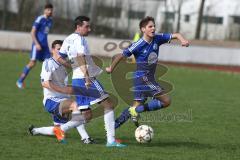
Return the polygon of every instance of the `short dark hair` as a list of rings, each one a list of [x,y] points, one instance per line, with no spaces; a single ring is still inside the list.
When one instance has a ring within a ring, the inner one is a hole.
[[[44,9],[52,9],[53,7],[54,6],[50,3],[46,3],[48,4],[45,4]]]
[[[75,17],[74,24],[75,29],[77,26],[78,25],[82,26],[84,21],[85,21],[89,22],[90,20],[90,18],[86,16],[78,16],[76,19]]]
[[[52,43],[52,48],[54,49],[55,48],[57,44],[62,45],[63,43],[63,41],[61,40],[54,40]]]
[[[140,31],[142,27],[146,27],[146,25],[147,25],[149,21],[153,21],[154,25],[155,23],[155,21],[153,17],[148,16],[144,18],[140,21],[139,25],[140,29]]]

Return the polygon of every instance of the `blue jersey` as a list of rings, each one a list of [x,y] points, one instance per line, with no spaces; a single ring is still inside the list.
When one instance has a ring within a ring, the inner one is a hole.
[[[154,76],[157,64],[159,52],[159,47],[160,45],[171,41],[172,35],[170,34],[166,34],[161,33],[163,34],[155,34],[155,35],[150,43],[146,42],[143,38],[140,38],[137,42],[133,43],[127,48],[124,50],[123,51],[123,55],[127,57],[129,57],[133,54],[136,60],[137,66],[135,76],[139,77],[144,75],[153,78]]]
[[[36,37],[38,41],[42,47],[47,47],[48,45],[47,34],[48,36],[49,31],[52,26],[52,19],[51,17],[49,18],[44,17],[44,15],[40,15],[42,16],[38,16],[34,22],[32,28],[33,26],[36,30]]]

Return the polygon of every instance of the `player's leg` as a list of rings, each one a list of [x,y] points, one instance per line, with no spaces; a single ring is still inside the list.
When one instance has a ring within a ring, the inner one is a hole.
[[[65,100],[61,102],[60,103],[57,113],[58,114],[62,117],[66,118],[70,118],[70,120],[66,123],[60,126],[61,130],[65,132],[72,128],[79,126],[80,124],[84,124],[86,121],[85,116],[81,114],[77,107],[77,103],[75,101],[71,100]]]
[[[170,96],[166,94],[158,93],[160,94],[156,94],[153,98],[153,99],[149,101],[149,102],[142,105],[137,106],[135,109],[135,110],[137,113],[141,113],[147,111],[152,111],[157,110],[168,107],[170,105],[171,101]]]
[[[55,102],[52,100],[50,100],[48,99],[45,104],[45,107],[48,108],[54,108],[50,111],[48,110],[53,116],[55,118],[54,121],[56,121],[56,119],[60,120],[65,121],[65,123],[59,126],[55,126],[53,130],[53,131],[55,135],[58,140],[59,141],[64,143],[65,141],[65,132],[72,128],[76,127],[84,123],[85,123],[85,118],[77,108],[77,105],[75,101],[68,99],[64,99],[59,101],[61,102]]]
[[[107,144],[114,144],[116,145],[111,147],[121,147],[121,144],[116,144],[115,141],[115,135],[114,122],[114,118],[113,105],[109,98],[108,99],[109,96],[104,90],[101,84],[94,78],[92,78],[91,81],[92,82],[90,87],[87,89],[86,90],[85,84],[85,80],[83,79],[74,79],[73,78],[72,83],[75,93],[77,102],[79,107],[83,107],[99,103],[104,107],[104,119],[105,127],[107,134]],[[83,95],[79,95],[78,93],[79,88],[81,88]]]
[[[81,137],[82,142],[85,144],[95,144],[94,138],[93,140],[88,134],[85,128],[85,124],[82,124],[76,127],[76,128]],[[80,110],[83,115],[85,116],[87,122],[88,121],[92,118],[92,113],[90,108],[86,108],[88,109],[84,109]]]
[[[107,135],[107,142],[106,146],[109,147],[123,147],[127,146],[120,143],[116,142],[115,137],[115,127],[114,114],[114,110],[113,112],[114,107],[112,101],[109,99],[111,98],[107,98],[100,102],[100,103],[104,108],[104,118],[105,128]]]
[[[104,107],[104,117],[105,129],[107,133],[107,142],[109,143],[113,143],[115,140],[115,134],[114,123],[115,125],[114,120],[114,116],[113,105],[109,98],[106,99],[99,103]]]
[[[29,62],[24,68],[21,74],[16,83],[16,84],[19,89],[23,89],[24,87],[24,81],[27,76],[32,68],[36,65],[36,61],[34,60],[30,60]]]
[[[121,113],[120,116],[118,116],[115,120],[115,129],[119,128],[119,127],[125,123],[131,116],[129,112],[129,107],[125,108]]]
[[[40,59],[39,58],[39,54],[40,56],[41,54],[40,52],[42,51],[37,51],[37,50],[34,44],[33,43],[32,48],[30,55],[30,59],[29,63],[25,66],[21,74],[16,83],[17,87],[21,89],[25,88],[24,87],[24,83],[23,83],[30,71],[36,64],[36,60]]]
[[[142,102],[140,101],[135,100],[133,103],[134,104],[130,107],[125,108],[121,113],[119,117],[115,119],[115,129],[119,128],[122,125],[131,117],[132,120],[137,127],[139,125],[138,122],[139,115],[138,114],[135,110],[135,108],[142,105]]]
[[[149,101],[149,102],[139,106],[135,109],[137,113],[140,113],[146,111],[150,111],[157,110],[162,108],[167,107],[170,105],[171,101],[169,95],[167,95],[162,87],[153,79],[147,78],[149,77],[144,77],[143,79],[143,83],[145,86],[145,90],[144,95],[148,96],[149,97],[153,97],[153,99]]]
[[[35,135],[44,135],[49,136],[54,135],[54,134],[53,130],[54,126],[45,127],[41,127],[37,128],[32,125],[30,125],[30,127],[28,129],[29,133],[34,136]]]

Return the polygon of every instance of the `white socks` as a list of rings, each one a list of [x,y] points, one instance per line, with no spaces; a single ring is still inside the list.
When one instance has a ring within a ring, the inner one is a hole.
[[[107,135],[107,142],[109,143],[113,143],[115,140],[115,125],[114,114],[113,110],[107,110],[109,111],[105,111],[104,118],[105,128]]]
[[[54,135],[53,128],[55,127],[51,126],[49,127],[34,128],[33,131],[32,129],[33,135],[39,135],[37,134],[46,135]]]
[[[72,128],[73,128],[85,123],[85,119],[83,115],[81,115],[80,111],[75,111],[73,112],[72,113],[72,119],[66,123],[60,126],[61,130],[63,130],[65,132]]]
[[[78,132],[80,135],[82,140],[85,139],[89,138],[89,136],[85,129],[85,125],[83,124],[79,125],[78,127],[76,127],[78,131]]]
[[[40,135],[38,134],[43,135],[49,136],[54,135],[54,134],[53,130],[54,126],[48,126],[50,127],[46,127],[34,128],[32,131],[34,136],[35,135]],[[80,135],[82,140],[85,139],[89,138],[89,136],[85,129],[85,126],[86,125],[82,124],[80,125],[77,127],[76,127],[78,131],[78,132]]]

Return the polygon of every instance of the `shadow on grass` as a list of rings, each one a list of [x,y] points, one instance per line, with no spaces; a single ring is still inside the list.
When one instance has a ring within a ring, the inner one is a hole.
[[[145,143],[141,144],[135,141],[134,140],[134,139],[129,140],[128,138],[122,137],[123,142],[129,145],[130,146],[135,146],[150,147],[154,147],[171,148],[183,148],[200,149],[211,149],[216,148],[216,146],[204,143],[195,142],[187,141],[157,141],[155,140],[149,143]]]

